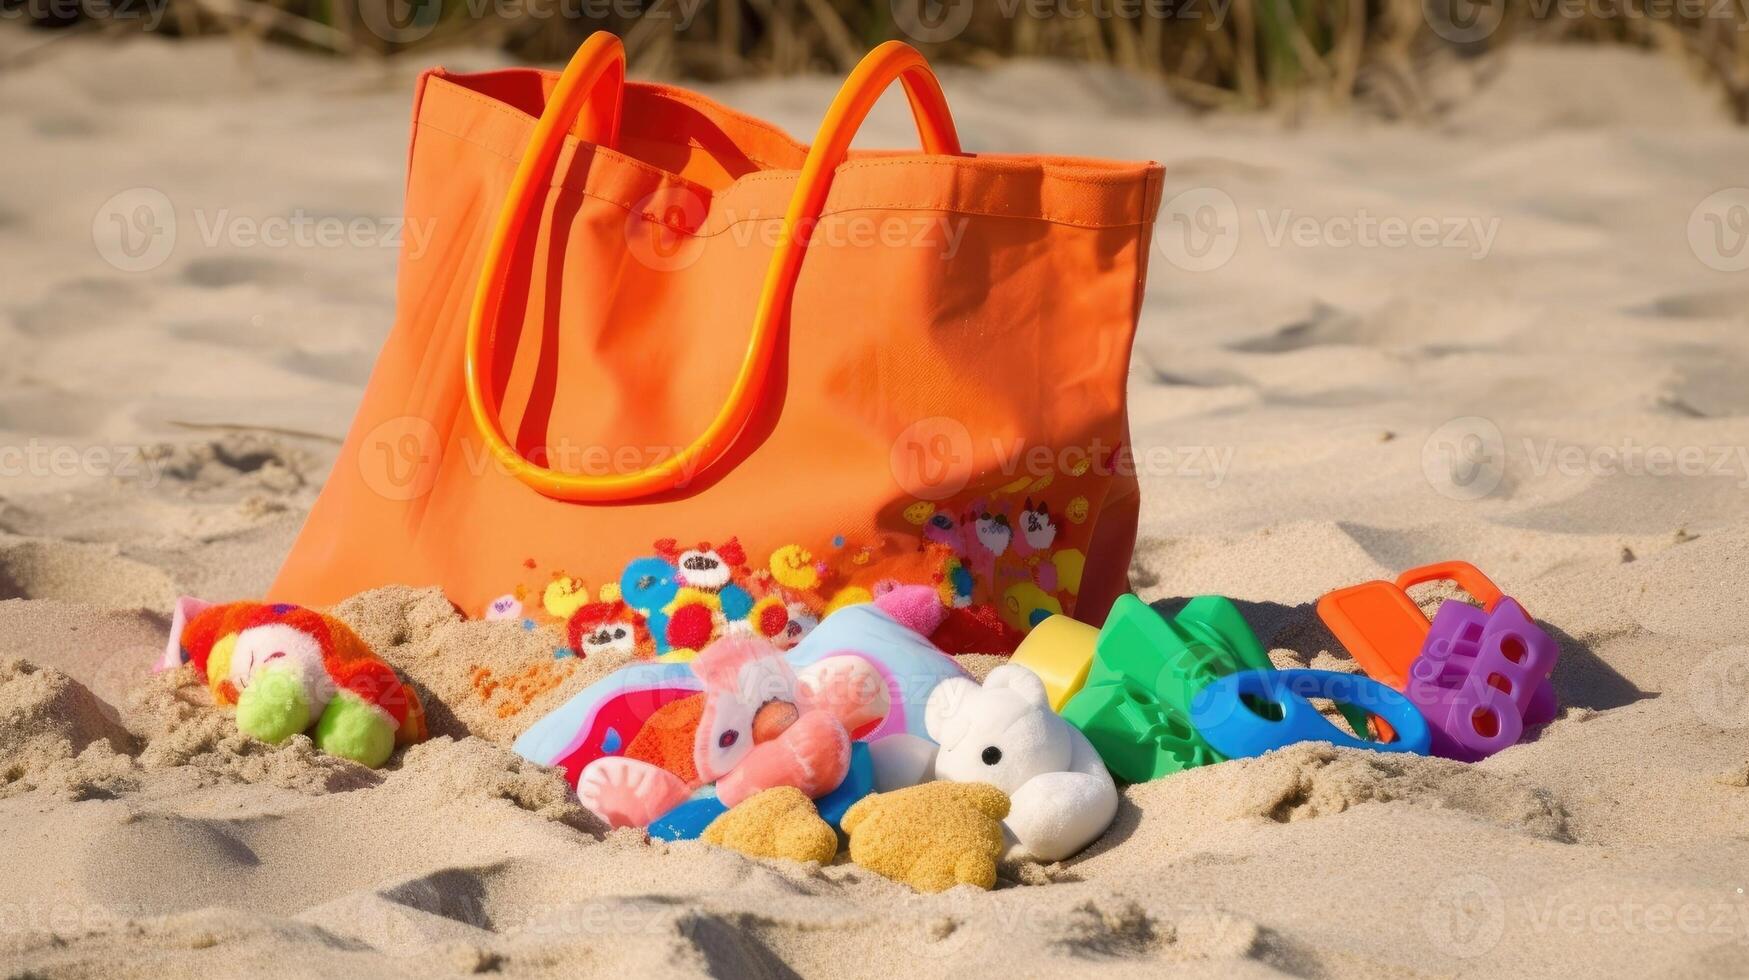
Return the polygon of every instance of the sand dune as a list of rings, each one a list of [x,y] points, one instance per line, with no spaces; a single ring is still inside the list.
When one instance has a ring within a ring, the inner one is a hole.
[[[1310,607],[1325,590],[1461,555],[1484,567],[1560,638],[1563,715],[1528,742],[1477,765],[1303,746],[1128,788],[1115,826],[1085,854],[1063,864],[1007,866],[997,891],[923,896],[849,865],[797,866],[600,829],[556,775],[507,751],[522,726],[615,664],[552,660],[553,634],[461,619],[434,591],[379,589],[337,609],[426,695],[437,737],[374,773],[318,754],[301,736],[276,749],[242,738],[185,673],[149,677],[176,593],[239,598],[262,592],[321,483],[392,314],[393,247],[251,247],[203,235],[202,222],[306,214],[388,221],[397,211],[412,65],[351,65],[215,43],[95,45],[71,40],[5,73],[0,142],[34,173],[0,186],[0,447],[17,447],[0,492],[0,956],[9,976],[406,975],[1040,976],[1082,970],[1122,975],[1741,975],[1749,942],[1749,614],[1749,284],[1707,229],[1715,195],[1742,183],[1749,138],[1666,61],[1620,50],[1516,48],[1446,116],[1419,127],[1367,119],[1198,118],[1116,76],[1029,63],[944,78],[969,146],[1162,159],[1169,192],[1229,202],[1239,223],[1229,260],[1207,269],[1173,251],[1170,203],[1153,261],[1129,404],[1146,471],[1137,590],[1164,610],[1197,593],[1233,596],[1279,663],[1354,669]],[[94,243],[93,217],[144,184],[169,199],[179,220],[176,247],[148,270]],[[713,94],[809,133],[834,84],[822,79],[736,84]],[[1480,433],[1500,448],[1486,494],[1452,472],[1443,441]],[[1443,240],[1420,248],[1343,244],[1362,224],[1431,219]],[[908,146],[908,120],[884,105],[864,142]]]

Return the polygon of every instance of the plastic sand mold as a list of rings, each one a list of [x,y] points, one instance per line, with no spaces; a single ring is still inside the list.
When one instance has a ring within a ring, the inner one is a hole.
[[[1060,713],[1085,733],[1115,777],[1137,783],[1223,759],[1220,753],[1199,734],[1189,718],[1192,699],[1208,682],[1239,670],[1266,671],[1274,669],[1266,653],[1232,602],[1216,595],[1194,598],[1171,621],[1163,618],[1137,597],[1120,597],[1098,638],[1085,684]]]

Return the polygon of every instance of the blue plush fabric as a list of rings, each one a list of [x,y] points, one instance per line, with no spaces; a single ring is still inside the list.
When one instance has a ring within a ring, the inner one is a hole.
[[[874,769],[869,744],[863,741],[852,742],[850,764],[846,776],[837,789],[816,801],[816,806],[820,816],[835,829],[840,829],[840,823],[849,808],[874,791]]]
[[[652,823],[647,830],[652,837],[669,841],[690,840],[699,838],[707,826],[718,816],[727,812],[727,808],[718,800],[712,788],[707,796],[702,793],[687,800]]]

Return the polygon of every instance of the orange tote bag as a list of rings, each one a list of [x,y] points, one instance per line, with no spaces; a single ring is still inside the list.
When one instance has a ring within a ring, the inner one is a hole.
[[[750,627],[785,643],[830,611],[900,584],[932,584],[966,629],[959,642],[1004,644],[1052,612],[1099,622],[1126,584],[1139,507],[1126,418],[1126,378],[1161,179],[1157,164],[962,152],[942,89],[919,54],[894,41],[874,50],[847,80],[812,146],[682,88],[626,82],[618,39],[598,33],[560,74],[530,69],[422,76],[416,97],[405,217],[431,230],[427,246],[400,256],[397,316],[336,464],[271,592],[273,599],[321,606],[380,585],[439,586],[466,614],[627,625],[601,634],[659,652],[693,650],[724,632]],[[848,145],[867,112],[892,81],[902,82],[921,135],[921,152],[851,152]]]

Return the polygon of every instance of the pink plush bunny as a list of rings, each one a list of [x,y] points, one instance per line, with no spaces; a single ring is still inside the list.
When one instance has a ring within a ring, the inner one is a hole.
[[[691,773],[679,774],[645,760],[622,755],[599,758],[586,765],[578,780],[578,799],[612,826],[644,826],[685,800],[698,786],[716,782],[719,800],[730,807],[763,789],[792,785],[813,798],[829,793],[841,783],[850,765],[850,725],[866,723],[870,711],[885,712],[879,702],[887,692],[856,675],[850,665],[836,664],[829,670],[810,670],[809,683],[803,684],[775,646],[761,637],[734,635],[717,641],[698,655],[691,665],[704,685],[701,709],[691,739]]]

